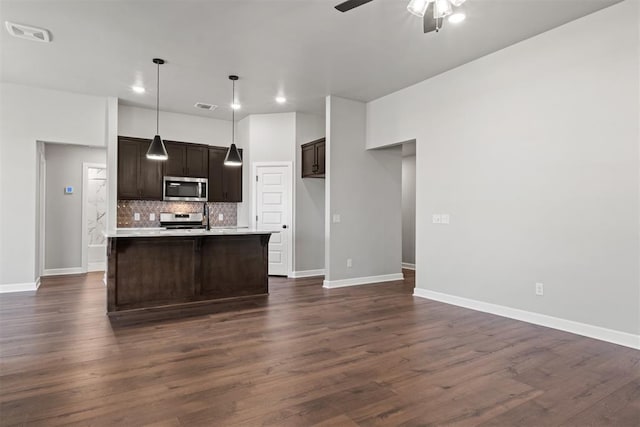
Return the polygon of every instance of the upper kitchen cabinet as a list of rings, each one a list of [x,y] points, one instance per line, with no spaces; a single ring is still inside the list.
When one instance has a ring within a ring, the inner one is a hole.
[[[118,199],[157,200],[162,200],[162,180],[163,162],[159,161],[150,160],[145,157],[151,141],[147,139],[124,137],[118,137]]]
[[[242,202],[242,166],[224,166],[224,160],[228,149],[219,147],[209,147],[209,202]],[[240,155],[242,156],[242,149],[240,149]]]
[[[317,140],[301,145],[302,167],[302,178],[325,178],[325,148],[326,146],[325,137]]]
[[[208,151],[207,146],[169,141],[165,141],[165,145],[168,153],[168,159],[165,163],[164,168],[164,176],[170,176],[204,178],[208,178]]]

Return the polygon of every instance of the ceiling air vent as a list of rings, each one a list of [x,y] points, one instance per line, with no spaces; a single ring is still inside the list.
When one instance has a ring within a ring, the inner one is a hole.
[[[18,24],[7,21],[5,23],[7,30],[11,35],[16,37],[34,41],[45,42],[51,42],[51,35],[49,31],[45,29]]]
[[[195,107],[199,109],[212,111],[216,109],[219,106],[200,102],[198,102],[194,104]]]

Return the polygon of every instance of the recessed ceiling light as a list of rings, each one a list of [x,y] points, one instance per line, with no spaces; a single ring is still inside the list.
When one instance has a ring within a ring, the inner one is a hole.
[[[235,110],[239,110],[241,108],[241,104],[237,103],[232,103],[231,106],[231,108]]]
[[[460,12],[456,13],[455,13],[450,16],[449,15],[448,21],[453,24],[456,24],[461,22],[465,20],[466,16],[464,13]]]
[[[282,96],[277,96],[275,99],[276,102],[280,104],[282,104],[286,103],[287,100],[286,97]]]
[[[141,94],[146,92],[146,89],[143,87],[138,85],[134,85],[130,88],[136,93]]]

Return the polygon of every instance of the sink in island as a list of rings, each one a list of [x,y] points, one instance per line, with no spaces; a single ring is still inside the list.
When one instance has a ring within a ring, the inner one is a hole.
[[[107,235],[107,310],[109,314],[124,311],[193,304],[206,301],[268,294],[268,244],[272,231],[238,228],[205,230],[121,229]]]

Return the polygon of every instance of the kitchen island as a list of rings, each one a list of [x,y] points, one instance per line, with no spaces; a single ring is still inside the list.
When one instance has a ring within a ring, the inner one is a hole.
[[[242,228],[226,228],[209,230],[121,229],[107,235],[107,310],[109,314],[124,311],[195,304],[215,300],[268,294],[268,243],[272,232]]]

